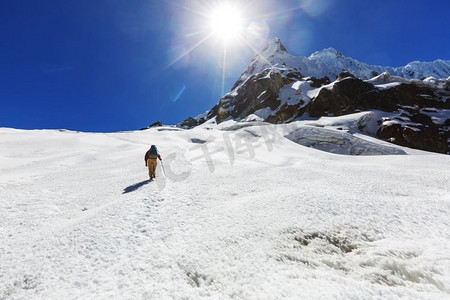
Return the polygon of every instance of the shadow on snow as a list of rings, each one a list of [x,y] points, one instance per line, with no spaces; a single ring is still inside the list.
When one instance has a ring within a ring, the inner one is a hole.
[[[150,180],[144,180],[144,181],[131,185],[125,188],[124,189],[122,194],[124,194],[135,191],[145,185],[151,182]]]

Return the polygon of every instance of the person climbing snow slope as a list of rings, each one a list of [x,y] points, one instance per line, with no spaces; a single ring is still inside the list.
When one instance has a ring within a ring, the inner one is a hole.
[[[156,173],[157,159],[162,160],[160,155],[155,145],[152,145],[148,151],[146,152],[144,160],[145,160],[145,164],[148,168],[150,181],[151,180],[152,180],[156,177]]]

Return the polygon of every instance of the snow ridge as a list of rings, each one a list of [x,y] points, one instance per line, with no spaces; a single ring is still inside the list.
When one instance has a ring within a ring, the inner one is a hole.
[[[336,79],[341,72],[348,71],[358,78],[367,80],[382,73],[387,72],[394,76],[398,76],[409,79],[418,79],[422,80],[428,77],[441,78],[446,78],[450,76],[450,61],[439,59],[432,62],[427,62],[413,61],[402,67],[397,67],[370,65],[349,57],[344,56],[341,52],[333,48],[327,48],[323,50],[315,52],[308,57],[300,56],[294,56],[288,53],[278,38],[275,38],[266,45],[261,52],[254,57],[247,68],[241,76],[241,81],[249,77],[260,72],[266,68],[277,68],[282,70],[291,69],[298,71],[304,76],[313,76],[319,78],[327,76],[332,80]]]

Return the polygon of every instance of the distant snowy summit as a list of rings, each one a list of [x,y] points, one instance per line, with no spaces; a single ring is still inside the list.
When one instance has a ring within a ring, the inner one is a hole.
[[[424,62],[414,61],[402,67],[388,67],[369,65],[352,58],[346,57],[340,52],[331,47],[314,53],[308,57],[298,56],[294,56],[288,53],[286,49],[279,39],[275,38],[266,45],[261,52],[254,57],[240,79],[244,80],[248,77],[260,72],[266,68],[275,67],[281,70],[287,68],[298,72],[305,76],[313,76],[319,78],[327,76],[330,80],[334,80],[343,72],[349,72],[359,79],[369,79],[387,71],[390,75],[399,76],[406,79],[418,79],[422,80],[428,77],[441,78],[448,78],[450,75],[450,61],[440,60],[436,60],[432,62]]]
[[[278,37],[268,43],[252,60],[228,93],[209,111],[195,118],[189,118],[179,124],[180,127],[191,128],[213,118],[218,123],[230,119],[242,122],[258,121],[276,124],[325,117],[334,117],[356,113],[367,112],[358,125],[360,131],[396,144],[413,148],[441,153],[450,153],[450,61],[438,60],[431,62],[412,62],[403,67],[386,67],[369,65],[347,57],[331,47],[314,53],[308,57],[290,55]]]

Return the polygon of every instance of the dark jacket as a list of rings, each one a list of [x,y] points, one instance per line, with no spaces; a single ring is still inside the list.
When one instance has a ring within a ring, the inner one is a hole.
[[[146,167],[147,165],[147,161],[150,157],[150,153],[151,155],[150,151],[152,150],[148,150],[146,153],[144,159]],[[160,154],[157,152],[159,151],[157,151],[156,155],[159,160],[162,160]]]

